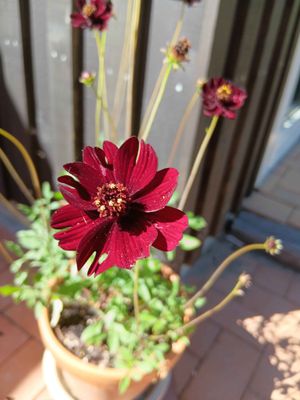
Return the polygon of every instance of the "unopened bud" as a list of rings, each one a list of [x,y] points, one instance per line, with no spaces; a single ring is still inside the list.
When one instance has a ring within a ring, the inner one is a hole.
[[[79,82],[88,87],[91,87],[95,81],[96,75],[94,72],[83,71],[80,76],[79,81]]]

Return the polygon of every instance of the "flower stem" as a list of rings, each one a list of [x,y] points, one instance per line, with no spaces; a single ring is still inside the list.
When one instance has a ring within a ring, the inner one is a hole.
[[[148,120],[144,130],[142,134],[142,138],[145,142],[146,141],[148,137],[154,120],[158,109],[163,97],[166,87],[169,76],[172,69],[172,64],[169,64],[165,72],[156,98]]]
[[[188,104],[181,120],[177,131],[175,137],[169,157],[167,163],[169,167],[172,163],[176,154],[177,149],[183,134],[191,113],[199,98],[199,93],[196,91],[193,95]]]
[[[242,288],[248,286],[246,285],[250,283],[250,278],[249,276],[245,274],[241,274],[236,284],[229,294],[219,303],[214,307],[210,309],[186,324],[179,328],[180,333],[182,333],[187,329],[195,326],[199,324],[209,318],[216,313],[220,311],[232,300],[237,296],[241,295],[241,292]]]
[[[186,203],[189,194],[193,184],[206,150],[215,130],[219,117],[215,115],[212,119],[210,124],[207,130],[204,138],[200,146],[195,160],[189,177],[182,194],[181,199],[179,203],[179,209],[183,209]]]
[[[145,127],[149,118],[150,113],[151,113],[158,95],[159,91],[161,87],[162,81],[164,79],[168,65],[164,63],[161,69],[153,91],[150,99],[148,103],[146,111],[140,128],[138,136],[141,137],[145,129]],[[185,7],[185,3],[182,3],[180,16],[176,24],[176,26],[170,43],[168,47],[170,48],[172,46],[176,43],[179,37],[182,28],[184,16]]]
[[[215,283],[220,276],[231,263],[239,257],[251,251],[258,250],[266,250],[266,243],[255,243],[253,244],[247,245],[239,249],[228,256],[219,266],[204,285],[185,305],[185,308],[191,307],[197,299],[204,296],[208,291]]]
[[[10,264],[10,262],[11,264],[14,260],[9,253],[3,244],[0,241],[0,253],[6,262]]]
[[[96,103],[95,114],[95,143],[97,146],[100,141],[99,138],[101,126],[101,110],[103,99],[104,78],[105,70],[105,54],[106,36],[106,32],[102,32],[101,37],[98,30],[95,30],[94,33],[97,47],[98,55],[98,75]]]
[[[139,308],[138,289],[139,271],[139,264],[137,261],[136,264],[134,268],[134,293],[133,291],[134,309],[135,319],[136,321],[137,327],[139,327]]]
[[[12,177],[24,195],[31,204],[34,202],[34,198],[24,182],[13,165],[9,159],[6,155],[4,151],[0,148],[0,159],[6,167]]]
[[[42,194],[41,193],[41,188],[40,183],[36,169],[32,160],[29,154],[26,149],[21,142],[12,135],[3,129],[0,128],[0,135],[4,137],[10,141],[19,150],[23,157],[27,166],[32,182],[33,187],[37,198],[40,198]]]

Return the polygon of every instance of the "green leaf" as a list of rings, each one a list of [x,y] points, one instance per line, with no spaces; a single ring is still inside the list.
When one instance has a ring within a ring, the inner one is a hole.
[[[180,246],[182,250],[187,251],[191,251],[201,246],[201,241],[197,238],[193,236],[186,234],[184,234],[182,239],[180,242]]]
[[[15,277],[14,281],[16,284],[16,285],[20,286],[25,283],[26,280],[28,276],[28,272],[24,271],[21,271],[21,272],[15,275]]]
[[[196,300],[194,304],[195,307],[198,308],[202,308],[206,303],[206,299],[205,297],[201,297],[197,299]]]
[[[22,249],[21,246],[16,243],[12,241],[7,241],[6,240],[5,245],[7,249],[18,257],[20,257],[24,254]]]
[[[87,344],[96,345],[100,344],[102,339],[102,329],[103,325],[102,321],[96,321],[84,329],[81,335],[81,340]]]
[[[114,354],[116,353],[118,349],[120,344],[119,333],[118,331],[113,328],[113,325],[108,332],[107,335],[107,342],[109,349],[110,352]]]
[[[22,247],[26,249],[34,250],[35,249],[39,249],[41,245],[41,237],[36,234],[37,233],[32,230],[25,230],[17,232],[17,236],[18,240]]]
[[[140,298],[144,300],[144,302],[148,303],[151,299],[151,295],[149,290],[145,282],[141,281],[139,283],[138,289],[138,293],[140,297]]]
[[[163,333],[167,325],[167,321],[166,321],[162,319],[158,319],[153,326],[153,328],[152,329],[154,334],[158,334]]]
[[[53,191],[52,193],[51,187],[49,182],[43,182],[42,187],[42,193],[45,199],[50,200],[51,200],[53,196]]]
[[[189,223],[189,227],[193,229],[194,230],[199,231],[203,229],[207,226],[207,224],[204,218],[200,216],[196,216],[193,212],[187,212],[188,219]]]
[[[175,258],[176,253],[174,249],[173,251],[166,252],[167,260],[170,262],[172,262]]]
[[[119,384],[119,392],[120,394],[124,394],[127,390],[131,382],[131,378],[128,376],[127,376],[121,380]]]
[[[147,266],[150,271],[156,273],[154,272],[159,272],[161,269],[161,261],[159,259],[150,257],[150,258],[147,259]]]
[[[11,296],[12,294],[17,292],[21,290],[21,288],[17,286],[7,285],[0,287],[0,295],[5,296],[3,297]]]

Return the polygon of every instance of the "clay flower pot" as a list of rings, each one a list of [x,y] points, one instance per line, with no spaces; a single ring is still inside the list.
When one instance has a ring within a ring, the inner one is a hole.
[[[42,314],[38,321],[39,330],[44,346],[51,354],[54,359],[65,386],[70,393],[78,400],[131,400],[143,393],[150,384],[158,380],[157,372],[155,371],[146,375],[139,381],[132,381],[125,394],[120,395],[118,387],[120,382],[127,374],[126,370],[110,368],[102,368],[90,363],[86,363],[66,349],[57,338],[50,325],[48,310],[45,308]],[[175,364],[179,359],[181,355],[170,353],[166,360],[166,371],[170,371]]]

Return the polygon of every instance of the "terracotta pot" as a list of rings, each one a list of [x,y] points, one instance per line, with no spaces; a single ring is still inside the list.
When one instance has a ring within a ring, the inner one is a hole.
[[[111,368],[103,368],[85,362],[80,359],[63,346],[54,333],[50,325],[47,308],[42,313],[38,323],[40,334],[45,347],[53,356],[58,367],[61,371],[65,385],[70,392],[77,400],[130,400],[134,399],[142,393],[152,383],[158,380],[157,373],[153,372],[144,376],[141,381],[136,382],[132,381],[128,389],[125,394],[120,395],[118,389],[120,381],[126,376],[127,372],[126,370]],[[178,354],[170,353],[166,359],[166,368],[169,372],[180,357]]]

